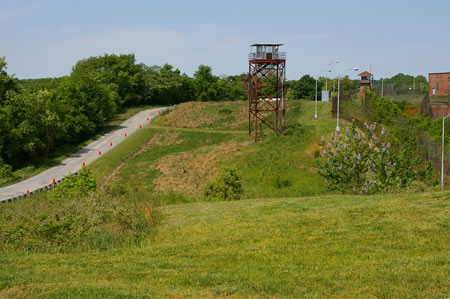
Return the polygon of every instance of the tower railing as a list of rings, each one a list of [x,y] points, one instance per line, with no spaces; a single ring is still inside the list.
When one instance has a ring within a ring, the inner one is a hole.
[[[248,55],[249,60],[261,59],[262,60],[282,60],[286,59],[286,52],[253,52]]]

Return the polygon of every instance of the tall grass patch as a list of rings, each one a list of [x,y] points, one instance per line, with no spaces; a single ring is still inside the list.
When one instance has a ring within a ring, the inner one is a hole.
[[[95,190],[95,183],[85,170],[78,176],[70,176],[58,187],[43,196],[35,197],[0,206],[0,251],[6,252],[15,251],[38,252],[64,252],[77,250],[98,249],[108,249],[126,244],[133,244],[139,241],[149,230],[154,220],[153,210],[151,204],[132,202],[127,198],[128,193],[119,187]]]

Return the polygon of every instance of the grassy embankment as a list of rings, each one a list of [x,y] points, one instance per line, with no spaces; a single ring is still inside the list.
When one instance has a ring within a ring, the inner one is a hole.
[[[244,189],[244,198],[258,198],[265,197],[315,195],[325,191],[325,184],[323,179],[316,174],[314,157],[317,153],[320,136],[329,134],[335,126],[335,120],[330,118],[329,103],[319,103],[319,121],[313,121],[314,107],[312,102],[296,102],[289,103],[287,117],[290,124],[299,122],[303,124],[303,131],[296,136],[268,136],[257,144],[248,138],[248,119],[246,102],[236,103],[190,103],[181,105],[173,112],[154,120],[151,125],[131,136],[127,143],[121,144],[88,167],[102,184],[121,184],[133,190],[132,195],[138,198],[152,198],[156,206],[160,202],[170,203],[202,200],[202,189],[205,184],[213,179],[221,165],[234,166],[241,176]]]
[[[216,296],[307,297],[447,297],[450,292],[450,259],[448,253],[450,241],[449,225],[450,221],[448,193],[363,196],[343,196],[335,195],[282,199],[243,200],[234,202],[209,202],[167,206],[159,208],[161,217],[151,236],[141,246],[104,251],[52,255],[11,253],[0,255],[0,297],[134,297],[150,296],[161,297],[212,297]]]
[[[29,165],[25,166],[14,171],[14,179],[1,184],[0,187],[4,187],[32,177],[50,168],[55,166],[91,142],[95,140],[104,134],[112,130],[129,118],[141,111],[148,109],[155,108],[155,106],[143,105],[145,106],[127,107],[121,112],[115,115],[112,120],[107,123],[102,129],[89,139],[79,144],[67,144],[54,148],[47,159],[37,159]]]

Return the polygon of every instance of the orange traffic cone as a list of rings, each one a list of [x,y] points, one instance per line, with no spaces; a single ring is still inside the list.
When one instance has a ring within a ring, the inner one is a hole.
[[[141,124],[139,124],[139,128],[141,128]]]
[[[56,182],[55,177],[53,177],[52,183],[55,184]]]
[[[127,137],[127,133],[125,131],[124,136]]]
[[[82,166],[85,167],[85,163],[84,160]]]
[[[148,122],[149,118],[147,115],[147,120]]]
[[[110,142],[110,146],[112,146],[112,142]]]
[[[30,192],[28,187],[27,190],[27,194],[31,193]]]
[[[160,114],[160,110],[158,110],[158,114]]]
[[[99,151],[99,155],[101,155],[101,151]]]

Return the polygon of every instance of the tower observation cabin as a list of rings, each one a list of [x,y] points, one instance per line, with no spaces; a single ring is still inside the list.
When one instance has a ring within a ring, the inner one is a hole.
[[[279,48],[284,44],[251,44],[252,49],[248,57],[249,61],[248,86],[249,112],[249,137],[253,136],[256,142],[265,135],[273,132],[278,133],[282,133],[284,129],[285,119],[285,96],[286,90],[285,86],[286,76],[286,52],[279,52]]]

